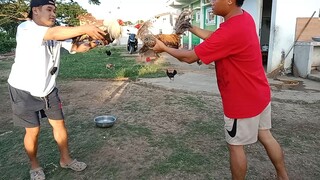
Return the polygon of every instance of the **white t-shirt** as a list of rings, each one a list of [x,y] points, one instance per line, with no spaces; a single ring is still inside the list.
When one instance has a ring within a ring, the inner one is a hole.
[[[18,26],[16,38],[17,43],[15,57],[15,61],[12,67],[11,72],[9,76],[8,82],[11,86],[16,88],[22,90],[30,92],[33,96],[42,97],[47,96],[54,88],[56,84],[56,78],[59,70],[60,60],[60,48],[63,47],[70,52],[72,45],[71,40],[61,41],[50,40],[46,41],[43,38],[47,31],[49,27],[41,26],[37,25],[34,21],[29,20],[22,23]],[[50,72],[53,67],[57,67],[57,70],[52,76]]]

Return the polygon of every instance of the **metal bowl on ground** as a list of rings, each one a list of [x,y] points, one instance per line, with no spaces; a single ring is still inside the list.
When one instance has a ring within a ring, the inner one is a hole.
[[[320,36],[316,36],[318,37],[312,37],[312,40],[315,41],[320,42]]]
[[[114,124],[116,120],[116,117],[111,115],[105,115],[101,116],[98,116],[94,118],[94,121],[97,127],[107,128],[108,127],[112,127]]]

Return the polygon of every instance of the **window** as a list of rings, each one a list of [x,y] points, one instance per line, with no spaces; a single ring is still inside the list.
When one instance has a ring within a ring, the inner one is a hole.
[[[163,18],[162,21],[164,24],[166,22],[166,18]]]
[[[197,12],[196,10],[195,17],[196,22],[199,22],[200,20],[200,11],[198,10]]]
[[[205,20],[206,24],[211,25],[215,25],[216,23],[215,16],[212,11],[212,8],[211,7],[207,7],[206,10],[206,19]]]

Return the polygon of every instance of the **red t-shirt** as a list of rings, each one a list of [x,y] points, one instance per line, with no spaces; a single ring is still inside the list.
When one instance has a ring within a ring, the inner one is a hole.
[[[206,65],[214,61],[215,62],[217,82],[222,99],[224,114],[230,118],[248,118],[253,117],[261,113],[269,103],[271,94],[270,89],[262,63],[262,57],[258,38],[254,21],[250,14],[244,11],[243,14],[235,16],[220,25],[220,27],[208,38],[203,42],[194,48],[196,54]]]

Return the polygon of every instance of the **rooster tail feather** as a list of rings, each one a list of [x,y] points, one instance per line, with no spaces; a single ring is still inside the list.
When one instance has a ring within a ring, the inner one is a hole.
[[[185,10],[183,10],[179,16],[175,24],[174,31],[175,29],[175,34],[180,35],[182,34],[190,28],[191,28],[191,23],[190,23],[192,12],[191,10],[187,9]]]

